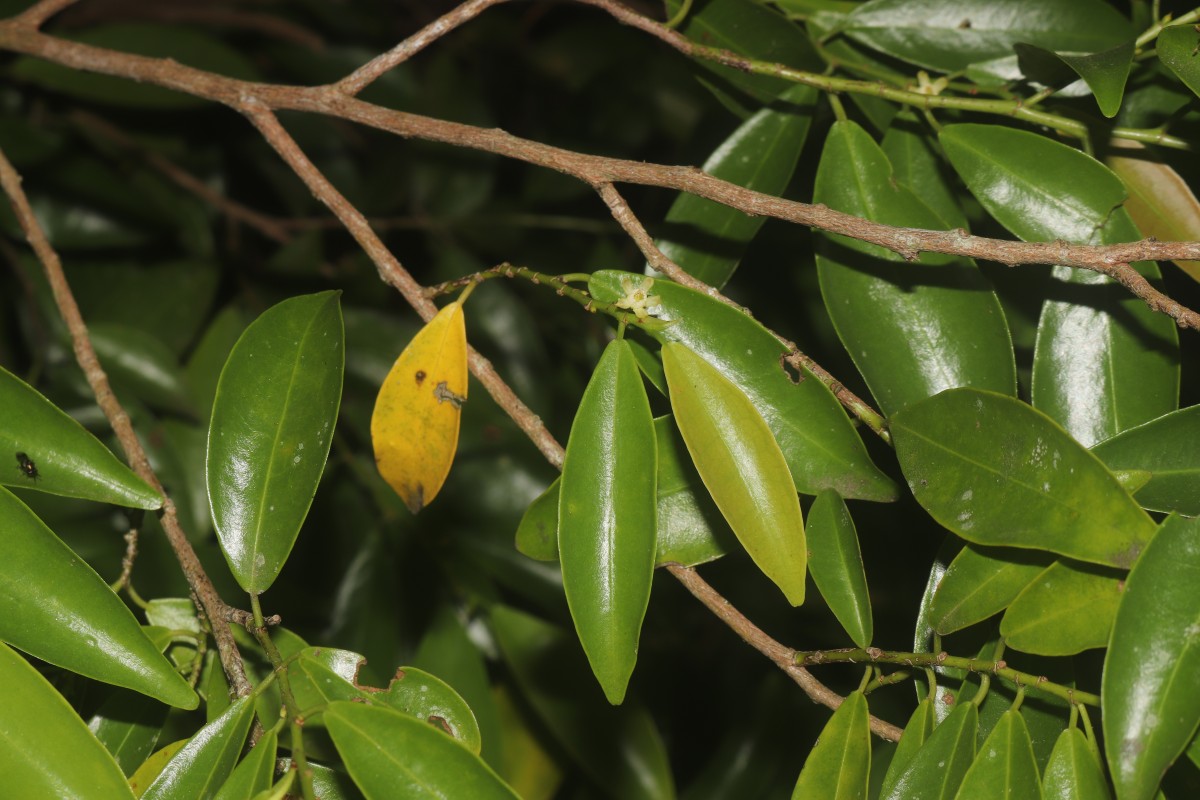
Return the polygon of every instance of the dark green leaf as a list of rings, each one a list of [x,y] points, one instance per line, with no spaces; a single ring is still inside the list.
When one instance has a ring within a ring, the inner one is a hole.
[[[1091,451],[1111,469],[1149,472],[1149,481],[1135,493],[1135,499],[1146,509],[1165,512],[1177,511],[1186,515],[1200,515],[1200,452],[1193,446],[1200,434],[1200,405],[1170,413],[1117,435],[1094,446]]]
[[[229,777],[236,765],[252,721],[254,707],[250,697],[243,697],[233,702],[226,712],[195,734],[186,745],[173,756],[159,775],[141,796],[141,800],[191,800],[213,794]]]
[[[124,465],[96,438],[30,386],[0,366],[0,407],[5,411],[0,417],[0,461],[9,461],[9,467],[0,468],[0,484],[30,488],[54,494],[147,509],[158,509],[162,503],[162,497]]]
[[[895,486],[875,467],[841,406],[828,388],[805,369],[797,385],[779,363],[786,350],[771,333],[747,315],[705,295],[665,280],[655,280],[648,291],[661,301],[650,309],[657,318],[672,321],[670,326],[649,332],[660,342],[679,342],[699,354],[745,392],[768,424],[784,454],[797,489],[809,495],[830,487],[847,499],[895,500]],[[642,276],[607,270],[593,273],[588,288],[600,300],[612,303],[623,296],[622,279],[640,281]]]
[[[1200,714],[1200,594],[1196,590],[1196,577],[1200,572],[1200,520],[1172,515],[1162,525],[1130,572],[1118,610],[1105,661],[1102,688],[1104,738],[1108,764],[1119,797],[1134,800],[1153,798],[1166,768],[1180,755],[1194,736]]]
[[[1019,711],[1009,710],[1003,714],[982,745],[978,756],[964,777],[957,795],[965,800],[1007,800],[1012,797],[1033,800],[1041,797],[1041,786],[1028,729]]]
[[[1087,54],[1057,53],[1058,57],[1087,83],[1092,92],[1103,115],[1110,118],[1115,116],[1120,107],[1134,54],[1134,41],[1130,39],[1105,50]]]
[[[1200,61],[1196,59],[1197,49],[1200,44],[1200,33],[1193,24],[1166,27],[1159,35],[1156,46],[1158,57],[1186,86],[1200,96]]]
[[[131,612],[97,573],[64,544],[29,509],[8,491],[0,488],[0,517],[4,532],[0,554],[0,640],[51,663],[92,678],[134,690],[174,706],[195,709],[199,699],[141,629]]]
[[[881,146],[892,167],[895,180],[920,199],[940,220],[938,228],[947,230],[960,228],[968,230],[968,222],[952,187],[947,179],[947,170],[935,136],[930,135],[912,110],[905,110],[898,115],[885,134]]]
[[[839,336],[885,413],[889,414],[945,389],[968,385],[1015,395],[1016,379],[1011,340],[1000,304],[971,260],[925,253],[914,263],[887,249],[845,237],[822,234],[818,240],[817,262],[824,302]],[[901,227],[939,228],[944,222],[909,190],[895,183],[887,157],[870,136],[853,122],[837,122],[827,137],[816,179],[814,200],[842,212]]]
[[[900,464],[918,502],[942,525],[974,543],[1047,550],[1088,562],[1128,568],[1154,533],[1154,523],[1095,457],[1081,447],[1047,417],[1014,398],[972,389],[950,390],[899,413],[890,423]]]
[[[794,607],[804,600],[807,553],[803,522],[796,492],[785,461],[770,430],[745,394],[718,370],[686,346],[671,341],[663,346],[663,360],[675,419],[697,470],[734,534],[760,570],[776,584]]]
[[[1009,646],[1019,651],[1043,655],[1072,655],[1091,648],[1103,647],[1107,644],[1121,594],[1124,574],[1118,571],[1066,561],[1057,561],[1034,579],[1012,603],[1002,620],[1000,630]]]
[[[323,472],[340,403],[344,357],[343,330],[337,291],[288,299],[265,312],[245,331],[225,365],[215,398],[209,435],[207,480],[214,521],[223,551],[239,584],[248,592],[261,593],[272,584],[290,553]]]
[[[235,769],[212,800],[252,800],[256,794],[270,788],[274,774],[277,749],[277,734],[273,731],[268,731],[263,736]]]
[[[70,798],[77,800],[115,800],[134,797],[117,763],[89,731],[67,701],[23,658],[7,646],[0,644],[0,682],[4,687],[4,702],[0,704],[0,771],[4,776],[4,792],[14,798]]]
[[[325,723],[350,774],[368,800],[396,800],[410,797],[517,798],[514,792],[476,755],[454,743],[425,723],[386,707],[370,706],[344,701],[331,703],[324,715]]]
[[[905,777],[908,767],[934,730],[936,722],[935,701],[933,697],[926,697],[918,705],[910,717],[890,762],[880,788],[879,797],[883,798],[896,796],[897,784]]]
[[[861,692],[854,692],[847,696],[823,729],[812,751],[807,757],[792,794],[794,800],[819,797],[835,800],[855,800],[866,797],[871,763],[871,739],[867,701]]]
[[[1046,0],[1033,5],[1018,0],[873,0],[860,6],[848,17],[844,29],[849,36],[889,55],[929,68],[945,71],[961,70],[970,64],[1009,55],[1014,43],[1027,42],[1052,50],[1088,53],[1107,49],[1129,38],[1134,33],[1128,21],[1109,5],[1098,0]]]
[[[961,702],[933,731],[896,779],[881,796],[881,800],[912,800],[917,797],[923,800],[949,800],[954,797],[963,778],[975,758],[979,715],[978,710],[972,702]]]
[[[1045,800],[1108,800],[1111,796],[1100,764],[1084,735],[1078,728],[1071,726],[1060,735],[1044,773],[1042,787]]]
[[[558,540],[564,589],[576,630],[594,672],[610,702],[620,705],[635,665],[642,623],[649,599],[655,556],[657,449],[652,417],[642,378],[631,350],[621,339],[608,344],[579,405],[565,452],[559,497]]]
[[[717,148],[703,166],[703,170],[713,176],[764,194],[782,195],[794,171],[810,126],[816,90],[798,85],[786,90],[775,104],[760,111],[745,122]],[[766,219],[684,192],[676,200],[667,214],[664,226],[665,234],[656,241],[660,249],[687,272],[712,286],[722,287],[735,271],[745,250]]]
[[[832,490],[823,490],[810,508],[806,533],[809,550],[809,568],[816,586],[843,628],[858,647],[865,648],[871,643],[874,629],[870,597],[857,534],[853,521],[843,500]]]
[[[675,794],[665,748],[653,721],[643,706],[629,699],[621,707],[611,707],[588,675],[589,669],[579,647],[562,630],[521,612],[498,605],[491,612],[491,626],[505,660],[509,665],[521,691],[554,736],[556,741],[613,800],[670,800]]]
[[[937,633],[945,635],[977,623],[1005,609],[1049,564],[1051,558],[1041,553],[1002,548],[989,548],[969,545],[961,551],[948,568],[935,593],[929,610],[930,622]]]
[[[126,391],[149,406],[174,412],[195,418],[196,414],[184,376],[174,353],[157,337],[136,328],[115,324],[97,324],[89,326],[89,334],[101,364],[121,394]]]
[[[124,773],[130,775],[153,752],[163,728],[169,708],[159,702],[133,692],[115,690],[88,721],[88,728],[112,755]]]

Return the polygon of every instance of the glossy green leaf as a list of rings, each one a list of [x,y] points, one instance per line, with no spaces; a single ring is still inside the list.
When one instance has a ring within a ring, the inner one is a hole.
[[[248,754],[240,762],[212,800],[251,800],[256,794],[270,788],[274,775],[277,746],[277,734],[273,731],[267,731]]]
[[[1042,783],[1043,797],[1047,800],[1110,800],[1110,792],[1100,764],[1081,730],[1073,726],[1063,731],[1056,743],[1049,762],[1044,772]]]
[[[892,168],[895,180],[919,198],[930,211],[937,215],[940,222],[938,228],[947,230],[959,228],[969,229],[968,222],[955,194],[955,189],[947,178],[948,171],[935,137],[930,134],[927,127],[911,109],[899,113],[882,140],[881,146]]]
[[[652,417],[642,378],[631,350],[621,339],[609,343],[580,401],[566,449],[560,486],[558,544],[566,599],[579,637],[594,672],[611,703],[621,704],[636,661],[639,637],[649,599],[655,555],[657,450]]]
[[[769,331],[742,312],[705,295],[665,280],[655,280],[649,290],[660,302],[649,309],[654,316],[673,324],[649,333],[660,342],[679,342],[699,354],[748,395],[779,443],[798,491],[811,495],[830,487],[846,498],[888,501],[896,499],[895,485],[875,467],[841,405],[826,386],[804,369],[797,385],[779,363],[787,351]],[[607,270],[593,273],[588,288],[599,301],[614,302],[624,295],[621,278],[641,280],[639,275]]]
[[[524,613],[498,605],[491,610],[491,627],[502,655],[515,677],[518,687],[564,751],[614,800],[669,800],[675,793],[665,747],[650,715],[643,706],[629,699],[620,707],[611,706],[588,674],[589,668],[577,644],[560,629]]]
[[[873,619],[869,592],[857,534],[853,521],[843,500],[832,490],[823,490],[810,508],[806,533],[809,552],[809,568],[816,586],[843,628],[858,647],[865,648],[871,643],[873,635]]]
[[[949,800],[954,797],[965,775],[975,758],[979,715],[978,710],[973,703],[963,701],[933,731],[896,779],[881,796],[881,800]]]
[[[1165,512],[1175,511],[1189,516],[1200,515],[1200,454],[1194,445],[1200,435],[1200,405],[1173,412],[1123,432],[1094,446],[1091,451],[1112,470],[1147,471],[1149,479],[1135,494],[1135,499],[1146,509]]]
[[[970,64],[1009,55],[1015,42],[1027,42],[1053,50],[1088,53],[1107,49],[1131,37],[1134,33],[1128,21],[1111,6],[1097,0],[1045,0],[1036,4],[1014,0],[873,0],[858,7],[847,19],[844,29],[847,35],[887,54],[924,67],[945,71],[961,70]]]
[[[736,542],[697,474],[670,414],[654,419],[658,459],[657,488],[657,535],[655,565],[662,566],[671,563],[693,566],[722,557]],[[558,559],[557,525],[559,481],[557,478],[529,507],[523,516],[516,535],[516,547],[521,553],[538,560],[553,561]]]
[[[918,705],[910,717],[890,762],[880,787],[879,798],[895,797],[897,785],[906,774],[908,767],[935,729],[936,717],[933,698],[927,696]]]
[[[731,50],[748,57],[770,62],[776,62],[807,70],[820,70],[823,66],[812,45],[802,31],[782,18],[777,12],[751,0],[702,0],[693,4],[679,31],[701,45]],[[793,85],[782,79],[764,75],[757,75],[701,60],[698,64],[765,105]],[[666,0],[667,17],[675,14],[680,5],[680,0]]]
[[[866,800],[871,760],[871,738],[867,700],[861,692],[853,692],[847,696],[825,726],[805,762],[792,794],[794,800],[819,797],[835,800]]]
[[[1104,741],[1108,765],[1119,798],[1133,800],[1153,798],[1165,769],[1184,751],[1195,733],[1200,713],[1200,596],[1196,589],[1196,577],[1200,572],[1200,521],[1173,515],[1166,520],[1130,572],[1118,610],[1105,660],[1102,689]]]
[[[1108,641],[1123,587],[1124,574],[1115,570],[1065,561],[1057,561],[1032,581],[1010,605],[1001,622],[1000,630],[1009,646],[1019,651],[1049,656],[1070,655],[1092,648],[1104,647]]]
[[[769,195],[782,195],[796,167],[811,122],[816,91],[810,87],[795,85],[783,93],[775,104],[763,109],[747,120],[718,147],[704,164],[703,170],[714,177]],[[747,215],[730,207],[684,192],[673,203],[663,226],[666,233],[655,242],[661,251],[690,274],[712,286],[722,287],[735,271],[745,250],[765,221],[764,217]]]
[[[233,702],[225,713],[201,729],[173,756],[159,775],[141,796],[141,800],[191,800],[214,793],[229,777],[236,765],[252,721],[254,707],[250,697],[243,697]]]
[[[637,362],[639,369],[649,382],[665,397],[668,393],[661,363],[655,354],[639,341],[628,338],[626,340]]]
[[[44,798],[61,797],[76,800],[114,800],[133,797],[125,778],[114,759],[88,730],[71,706],[26,660],[7,646],[0,644],[0,682],[4,687],[4,702],[0,704],[0,774],[4,775],[4,793],[15,798]]]
[[[1041,786],[1028,729],[1019,711],[1010,710],[1004,713],[980,748],[979,754],[964,777],[956,797],[966,800],[1007,800],[1012,797],[1026,800],[1037,800],[1041,798]]]
[[[0,484],[35,489],[53,494],[146,509],[158,509],[162,503],[162,497],[116,458],[100,441],[34,389],[0,366],[0,407],[5,411],[0,420],[0,461],[8,460],[8,466],[0,469]]]
[[[130,778],[129,783],[136,797],[141,798],[146,790],[161,773],[172,757],[188,743],[189,739],[180,739],[165,746],[154,752],[146,761],[141,764]]]
[[[454,743],[425,723],[389,708],[338,701],[330,704],[324,715],[324,721],[352,778],[368,800],[399,800],[403,798],[449,797],[478,798],[516,798],[515,793],[476,755]]]
[[[340,403],[344,357],[343,331],[337,291],[291,298],[264,312],[241,336],[223,370],[214,403],[208,443],[207,480],[214,521],[223,552],[239,584],[248,592],[261,593],[272,584],[290,553],[323,472]]]
[[[990,548],[969,545],[963,549],[949,566],[934,595],[929,610],[929,618],[934,630],[942,636],[977,623],[1005,609],[1049,564],[1051,558],[1041,553],[1010,549]]]
[[[804,528],[799,503],[785,460],[768,427],[744,393],[712,365],[684,345],[669,341],[663,348],[663,359],[675,420],[703,482],[737,538],[760,570],[778,586],[793,606],[799,606],[804,600],[807,552]]]
[[[481,749],[480,731],[472,710],[458,693],[443,680],[427,671],[411,667],[400,667],[385,691],[372,694],[376,704],[383,704],[441,730],[474,754],[479,754]]]
[[[1110,118],[1115,116],[1120,107],[1134,54],[1134,40],[1130,39],[1110,48],[1097,52],[1085,54],[1057,53],[1058,57],[1077,74],[1082,78],[1091,90],[1103,115]]]
[[[1059,422],[1077,439],[1087,446],[1176,408],[1178,392],[1178,339],[1174,323],[1096,272],[1057,267],[1053,275],[1064,283],[1055,299],[1044,302],[1036,347],[1032,391],[1034,404]],[[1119,178],[1092,157],[1043,136],[1000,125],[963,124],[945,127],[940,136],[948,157],[969,188],[994,218],[1023,240],[1112,244],[1142,238],[1125,211],[1117,208],[1127,193]],[[1136,265],[1141,273],[1152,280],[1160,277],[1156,264],[1145,262]]]
[[[943,526],[975,544],[1042,549],[1087,562],[1128,568],[1154,533],[1155,524],[1097,459],[1040,412],[1013,398],[972,389],[952,389],[895,415],[890,424],[900,465],[918,502]]]
[[[1187,86],[1196,94],[1200,96],[1200,64],[1195,57],[1197,47],[1200,43],[1200,34],[1192,24],[1168,26],[1159,35],[1156,44],[1158,58]]]
[[[971,260],[928,253],[911,262],[884,248],[845,237],[822,234],[818,238],[817,263],[824,302],[839,336],[886,415],[945,389],[968,385],[1015,395],[1016,377],[1011,340],[1000,303]],[[854,122],[836,122],[827,138],[816,177],[814,200],[836,210],[898,227],[939,228],[944,222],[914,194],[894,181],[891,166],[881,148]]]
[[[17,498],[0,487],[0,522],[4,531],[0,562],[0,640],[46,661],[94,679],[137,691],[174,706],[189,709],[197,707],[199,699],[145,634],[128,608],[88,564],[78,557]]]
[[[312,773],[314,793],[321,800],[363,800],[363,795],[343,768],[334,769],[328,766],[310,761],[308,765]],[[293,762],[290,758],[284,758],[280,760],[283,769],[291,771]]]
[[[112,755],[124,774],[129,775],[152,753],[158,741],[167,717],[168,707],[150,698],[132,692],[115,690],[88,721],[88,728]]]

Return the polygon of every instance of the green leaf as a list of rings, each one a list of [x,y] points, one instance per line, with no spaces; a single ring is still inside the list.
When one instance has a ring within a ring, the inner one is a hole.
[[[1045,301],[1039,325],[1032,384],[1033,404],[1057,420],[1078,440],[1088,446],[1176,408],[1178,392],[1178,337],[1170,318],[1154,312],[1102,274],[1056,266],[1054,276],[1065,283],[1056,294],[1068,298]],[[1126,190],[1118,177],[1090,156],[1042,136],[1004,126],[964,124],[945,127],[940,136],[948,157],[973,193],[995,219],[1023,240],[1113,244],[1142,238],[1124,210],[1116,208],[1125,198]],[[1150,261],[1135,266],[1151,280],[1159,278],[1158,267]]]
[[[1159,60],[1164,64],[1189,88],[1200,96],[1200,62],[1196,58],[1196,49],[1200,44],[1200,34],[1192,24],[1168,26],[1160,34],[1155,45]]]
[[[99,360],[120,394],[127,392],[152,407],[174,412],[190,417],[197,416],[182,370],[179,366],[175,354],[160,340],[151,334],[133,327],[115,324],[89,324],[89,333]]]
[[[162,497],[114,456],[112,452],[74,420],[30,386],[0,366],[0,408],[5,410],[0,416],[0,456],[9,461],[9,467],[0,468],[0,484],[35,489],[53,494],[152,510],[162,506]]]
[[[1155,531],[1154,523],[1095,457],[1080,446],[1046,416],[1013,398],[967,388],[947,391],[895,415],[890,424],[900,465],[918,502],[943,526],[975,544],[1041,549],[1092,563],[1128,568]]]
[[[0,704],[0,771],[4,776],[4,792],[11,797],[34,798],[67,797],[77,800],[114,800],[134,797],[117,763],[91,733],[69,704],[38,671],[12,649],[0,643],[0,682],[4,687],[4,702]]]
[[[1109,5],[1098,0],[1048,0],[1034,4],[1018,0],[873,0],[858,7],[846,20],[844,32],[852,38],[887,54],[924,67],[950,72],[963,69],[970,64],[1009,55],[1015,42],[1028,42],[1051,50],[1089,53],[1106,49],[1132,37],[1133,32],[1128,21]]]
[[[579,404],[566,449],[560,486],[558,540],[564,589],[574,625],[593,670],[611,704],[621,704],[636,661],[639,637],[649,598],[654,566],[656,520],[656,437],[646,392],[632,352],[622,339],[609,343]]]
[[[671,341],[663,346],[663,361],[676,422],[702,480],[733,531],[758,568],[776,584],[794,607],[804,600],[807,553],[803,522],[796,492],[785,461],[770,430],[747,396],[718,370],[686,346]]]
[[[867,701],[862,693],[857,691],[848,695],[825,726],[807,758],[794,788],[792,796],[794,800],[819,797],[834,800],[849,800],[866,797],[871,763],[871,739]]]
[[[233,702],[225,713],[202,728],[173,756],[159,775],[141,796],[141,800],[191,800],[212,794],[229,778],[238,760],[252,720],[254,707],[250,697],[243,697]]]
[[[1082,731],[1073,726],[1063,731],[1057,741],[1043,776],[1042,789],[1045,800],[1108,800],[1111,796],[1100,764]]]
[[[840,338],[886,415],[945,389],[968,385],[1015,395],[1016,388],[1015,364],[1009,332],[998,300],[971,260],[929,253],[912,262],[887,249],[845,237],[823,234],[818,236],[817,263],[824,302]],[[939,228],[945,223],[915,195],[894,181],[891,166],[878,144],[854,122],[836,122],[827,138],[816,177],[813,200],[836,210],[898,227]]]
[[[1006,800],[1011,797],[1032,800],[1041,797],[1041,786],[1028,729],[1020,712],[1011,709],[1003,714],[982,745],[978,756],[965,775],[956,796],[965,800]]]
[[[900,112],[885,134],[881,146],[892,167],[894,179],[920,199],[929,210],[938,216],[939,222],[938,228],[947,230],[961,228],[967,231],[969,224],[947,176],[947,167],[936,141],[912,110],[907,109]]]
[[[52,664],[104,682],[138,691],[173,706],[190,709],[197,707],[198,697],[147,637],[128,608],[89,565],[77,556],[16,497],[0,488],[0,520],[4,532],[0,563],[0,640]]]
[[[521,691],[563,750],[614,800],[670,800],[675,794],[665,748],[649,712],[634,700],[628,700],[618,708],[610,705],[588,676],[589,669],[579,647],[563,631],[536,618],[503,606],[494,606],[491,612],[491,627],[501,651]]]
[[[1083,79],[1091,90],[1103,115],[1108,118],[1114,117],[1120,107],[1135,51],[1135,43],[1133,38],[1105,50],[1086,54],[1056,53],[1057,57]]]
[[[934,630],[941,635],[947,635],[986,619],[1008,607],[1024,588],[1047,568],[1050,558],[1041,553],[1002,548],[989,548],[969,545],[963,549],[949,566],[934,595],[929,609],[930,621]]]
[[[129,775],[152,753],[162,731],[169,709],[157,701],[136,693],[122,690],[114,690],[87,723],[88,728],[112,755],[124,774]]]
[[[1130,800],[1153,797],[1165,769],[1183,752],[1195,733],[1200,713],[1200,596],[1196,589],[1196,577],[1200,572],[1200,520],[1172,515],[1164,522],[1130,572],[1118,610],[1104,665],[1102,690],[1104,740],[1109,769],[1119,797]]]
[[[802,371],[797,385],[779,363],[788,351],[772,334],[746,314],[700,293],[662,279],[654,280],[649,292],[659,298],[659,304],[650,308],[656,318],[672,321],[668,327],[648,332],[660,342],[679,342],[699,354],[747,394],[773,433],[786,460],[798,491],[816,495],[821,489],[832,488],[845,498],[888,502],[896,498],[896,487],[871,462],[862,442],[833,393],[807,370]],[[607,270],[592,273],[588,288],[599,301],[614,302],[622,296],[621,280],[641,280],[641,276]]]
[[[277,746],[277,736],[274,730],[266,732],[249,753],[245,756],[219,790],[212,800],[250,800],[258,793],[270,788],[274,775]]]
[[[975,704],[963,701],[939,724],[897,777],[881,796],[881,800],[912,800],[917,797],[923,800],[949,800],[954,797],[969,767],[975,759],[979,714]]]
[[[908,768],[914,758],[934,731],[936,722],[935,699],[927,696],[918,705],[910,717],[890,762],[880,787],[879,798],[896,797],[897,785],[905,776]]]
[[[1010,605],[1001,622],[1000,631],[1009,646],[1019,651],[1049,656],[1072,655],[1091,648],[1104,647],[1108,642],[1122,590],[1124,573],[1110,569],[1064,561],[1057,561],[1032,581]]]
[[[777,102],[750,117],[719,146],[704,164],[703,170],[710,175],[761,193],[778,196],[783,194],[794,172],[810,126],[816,91],[810,87],[795,85],[783,93]],[[710,285],[720,287],[726,283],[736,269],[747,247],[765,221],[765,217],[749,216],[738,210],[689,193],[682,193],[670,207],[663,227],[667,232],[655,242],[663,253],[692,275]]]
[[[238,582],[247,592],[260,593],[268,589],[283,567],[310,506],[325,465],[340,402],[344,359],[343,330],[337,292],[331,291],[289,299],[264,312],[242,335],[225,365],[214,401],[207,456],[209,497],[221,547]]]
[[[1121,433],[1094,446],[1091,451],[1112,470],[1143,471],[1150,473],[1148,482],[1134,493],[1135,499],[1146,509],[1165,512],[1175,511],[1188,516],[1200,515],[1200,454],[1193,445],[1200,433],[1200,405],[1170,413]]]
[[[324,721],[351,776],[368,800],[394,800],[411,797],[516,798],[515,793],[477,756],[431,728],[428,724],[388,708],[338,701],[330,704],[324,715]]]
[[[858,539],[853,521],[843,500],[832,490],[823,490],[810,508],[806,534],[809,551],[809,568],[816,586],[843,628],[858,647],[865,648],[871,643],[873,635],[873,621],[869,592]]]
[[[443,680],[427,671],[412,667],[400,667],[386,690],[372,695],[377,704],[381,703],[442,731],[477,756],[481,749],[480,731],[472,710],[458,693]]]

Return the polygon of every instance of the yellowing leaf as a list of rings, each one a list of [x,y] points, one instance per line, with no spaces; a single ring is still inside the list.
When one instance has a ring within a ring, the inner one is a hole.
[[[1153,152],[1136,143],[1122,141],[1106,160],[1107,165],[1122,179],[1129,191],[1129,198],[1124,205],[1142,233],[1166,241],[1184,241],[1200,238],[1200,203],[1184,180],[1173,168],[1156,157]],[[1177,265],[1194,279],[1200,280],[1200,261],[1175,261]]]
[[[465,324],[461,303],[455,302],[445,307],[415,336],[396,361],[381,387],[372,416],[371,433],[377,466],[381,474],[415,514],[429,504],[440,490],[449,472],[456,451],[462,406],[467,396],[467,366]]]

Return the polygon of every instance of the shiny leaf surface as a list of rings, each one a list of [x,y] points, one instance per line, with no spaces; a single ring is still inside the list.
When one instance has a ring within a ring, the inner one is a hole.
[[[274,582],[291,551],[324,470],[341,397],[344,356],[343,333],[338,291],[291,298],[267,310],[243,333],[225,365],[214,402],[208,442],[207,473],[209,500],[223,553],[240,585],[248,592],[262,593]]]
[[[929,609],[929,619],[934,631],[944,636],[981,621],[1006,608],[1032,580],[1045,570],[1050,561],[1049,556],[1012,549],[979,547],[968,545],[962,549],[949,566],[934,594]]]
[[[941,524],[972,543],[1040,549],[1099,564],[1128,568],[1154,533],[1155,525],[1100,462],[1044,415],[1014,398],[970,389],[958,389],[942,393],[895,416],[890,424],[899,461],[916,499]]]
[[[1108,641],[1123,587],[1124,572],[1059,560],[1032,581],[1010,605],[1001,622],[1000,631],[1009,646],[1019,651],[1049,656],[1070,655],[1092,648],[1104,647]]]
[[[858,538],[853,521],[843,500],[833,490],[826,490],[819,494],[810,509],[806,532],[809,551],[809,568],[816,586],[843,628],[858,647],[866,648],[873,638],[873,619],[869,591]]]
[[[23,658],[7,646],[0,644],[0,682],[5,688],[5,700],[0,705],[0,771],[4,776],[4,792],[13,797],[37,798],[68,797],[77,800],[115,800],[134,797],[117,763],[91,733],[66,700]]]
[[[0,640],[48,662],[104,682],[138,691],[173,706],[190,709],[197,707],[198,697],[148,638],[127,607],[92,568],[80,558],[11,493],[0,488],[0,517],[5,535],[0,540]]]
[[[273,731],[267,731],[237,766],[212,800],[251,800],[257,794],[270,788],[274,774],[275,762],[277,751],[277,734]]]
[[[1200,66],[1195,57],[1196,48],[1200,41],[1200,34],[1193,25],[1176,25],[1165,28],[1159,35],[1156,48],[1159,60],[1164,64],[1189,88],[1200,96]]]
[[[238,760],[252,720],[254,707],[249,697],[238,699],[218,718],[201,729],[173,756],[159,775],[141,796],[141,800],[190,800],[212,794],[229,778]]]
[[[881,796],[881,800],[949,800],[954,797],[968,769],[975,759],[979,714],[975,704],[964,702],[958,705],[933,731],[896,779]]]
[[[871,762],[871,739],[867,701],[860,691],[848,695],[826,724],[805,763],[792,793],[793,800],[816,797],[830,798],[830,800],[857,800],[866,798]]]
[[[476,755],[454,743],[425,723],[388,708],[338,701],[330,704],[324,715],[324,721],[352,778],[368,800],[394,800],[425,797],[516,798],[515,793]]]
[[[796,385],[780,365],[780,357],[788,352],[769,331],[743,313],[709,297],[665,280],[655,280],[650,290],[661,302],[649,310],[655,318],[672,322],[668,327],[648,332],[659,341],[682,343],[707,361],[745,392],[775,435],[799,491],[811,495],[830,487],[846,498],[888,501],[896,499],[896,487],[871,462],[863,444],[842,407],[826,386],[805,370]],[[593,273],[588,288],[600,301],[613,302],[622,296],[621,279],[638,278],[627,273],[606,270]]]
[[[1196,577],[1200,572],[1200,520],[1172,515],[1163,524],[1130,572],[1118,610],[1105,660],[1102,690],[1104,739],[1107,762],[1119,798],[1133,800],[1153,798],[1165,769],[1184,751],[1194,735],[1200,710],[1200,594],[1196,590]]]
[[[1193,445],[1200,433],[1200,405],[1173,412],[1119,434],[1096,445],[1091,451],[1111,469],[1144,472],[1148,473],[1148,481],[1135,492],[1135,499],[1146,509],[1165,512],[1175,511],[1189,516],[1200,515],[1200,454]]]
[[[0,418],[0,460],[9,462],[0,472],[0,484],[30,488],[54,494],[152,510],[161,507],[162,497],[116,458],[100,441],[34,389],[0,366],[0,406],[5,412]]]
[[[1041,797],[1041,786],[1028,729],[1019,711],[1009,710],[1003,714],[980,748],[978,756],[966,774],[956,796],[965,800],[1005,800],[1012,798],[1035,800]]]
[[[966,385],[1015,395],[1016,379],[1011,340],[1000,303],[972,262],[961,258],[926,253],[911,263],[890,250],[845,237],[821,234],[818,239],[817,262],[824,302],[840,338],[886,415],[946,389]],[[836,122],[827,138],[816,177],[814,200],[840,211],[898,227],[939,228],[944,222],[910,191],[894,181],[888,157],[869,135],[853,122]]]
[[[446,306],[416,334],[397,359],[380,388],[371,420],[371,436],[380,473],[414,514],[430,503],[441,489],[449,473],[457,449],[462,407],[467,398],[467,363],[465,322],[461,303],[454,302]]]
[[[169,709],[157,701],[135,693],[115,690],[88,721],[88,730],[103,744],[126,775],[130,775],[153,751],[158,741]]]
[[[644,385],[632,352],[621,339],[609,343],[581,399],[566,449],[560,488],[558,524],[558,543],[564,590],[575,627],[592,669],[611,703],[621,703],[636,662],[640,633],[649,598],[655,558],[657,441]]]
[[[897,785],[906,774],[908,767],[934,730],[936,721],[936,713],[934,707],[934,699],[927,697],[918,704],[910,717],[890,762],[880,787],[879,797],[895,797]]]
[[[757,566],[778,586],[793,606],[799,606],[804,600],[807,553],[805,534],[798,499],[784,459],[769,429],[744,393],[704,359],[682,344],[671,342],[663,346],[663,359],[675,420],[703,482],[738,539]]]
[[[1045,800],[1109,800],[1111,795],[1100,764],[1082,731],[1072,725],[1060,735],[1043,775],[1042,788]]]

